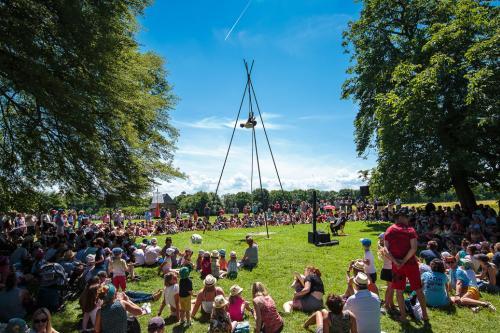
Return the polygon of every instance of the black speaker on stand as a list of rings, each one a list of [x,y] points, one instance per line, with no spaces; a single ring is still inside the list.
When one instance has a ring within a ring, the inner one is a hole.
[[[330,241],[330,234],[322,231],[317,231],[317,225],[316,227],[317,219],[317,198],[316,191],[313,191],[313,222],[312,220],[313,231],[308,233],[308,242],[313,244],[317,246],[327,246],[338,245],[340,241],[336,240]]]

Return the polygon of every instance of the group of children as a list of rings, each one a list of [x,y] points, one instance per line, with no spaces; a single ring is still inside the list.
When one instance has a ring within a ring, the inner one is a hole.
[[[234,251],[230,252],[230,259],[226,261],[226,251],[223,249],[219,250],[214,250],[210,252],[202,250],[199,251],[198,256],[196,263],[196,270],[200,272],[202,280],[209,274],[219,279],[226,277],[230,279],[234,279],[237,278],[238,270],[238,266],[236,254]]]

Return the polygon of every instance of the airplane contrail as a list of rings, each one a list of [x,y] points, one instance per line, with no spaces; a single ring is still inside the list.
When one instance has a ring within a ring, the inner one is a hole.
[[[243,16],[250,5],[252,0],[249,0],[248,2],[239,16],[227,34],[225,38],[225,41],[227,41],[227,40],[234,29],[242,17]]]

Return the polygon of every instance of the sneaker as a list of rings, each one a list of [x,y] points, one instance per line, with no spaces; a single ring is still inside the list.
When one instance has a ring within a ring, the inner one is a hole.
[[[488,302],[487,301],[486,306],[490,311],[495,312],[496,310],[496,308],[492,303]]]
[[[471,309],[473,313],[477,313],[482,309],[479,307],[472,307]]]
[[[145,303],[142,305],[142,309],[145,310],[146,314],[150,314],[151,312],[151,307],[150,303]]]

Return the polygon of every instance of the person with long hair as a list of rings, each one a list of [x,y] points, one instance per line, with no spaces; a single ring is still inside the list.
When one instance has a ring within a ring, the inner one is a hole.
[[[100,280],[98,276],[94,276],[88,283],[80,296],[79,303],[81,308],[83,312],[82,327],[83,332],[89,331],[93,331],[96,321],[96,315],[99,308],[100,308],[101,302],[98,298],[98,290],[100,286]],[[92,328],[88,329],[89,320]]]
[[[316,312],[308,319],[304,325],[306,330],[314,321],[316,324],[316,333],[357,333],[357,324],[355,315],[350,311],[344,309],[344,302],[342,297],[331,294],[327,297],[326,304],[328,310],[324,309]]]
[[[51,315],[50,311],[46,308],[38,308],[33,314],[32,320],[33,324],[30,333],[60,333],[54,329],[53,328],[51,322]]]
[[[313,266],[306,266],[304,273],[303,288],[295,293],[293,300],[286,302],[283,306],[286,313],[290,313],[293,310],[297,310],[305,312],[313,312],[321,309],[323,305],[324,285],[321,279],[321,273],[319,269]]]
[[[274,333],[278,333],[282,331],[284,326],[284,322],[282,318],[279,314],[276,308],[275,302],[269,294],[265,286],[260,282],[255,282],[252,286],[252,293],[254,309],[255,325],[255,332]]]

